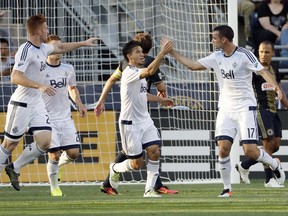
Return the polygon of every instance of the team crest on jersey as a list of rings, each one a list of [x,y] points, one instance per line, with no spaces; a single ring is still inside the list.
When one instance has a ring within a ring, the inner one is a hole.
[[[236,68],[238,64],[235,62],[232,64],[233,68]]]
[[[259,67],[258,66],[258,62],[254,63],[255,68]]]
[[[14,134],[15,133],[19,132],[19,129],[17,125],[16,128],[15,126],[12,130]]]
[[[48,74],[46,74],[45,78],[49,78],[51,76]]]
[[[68,77],[68,73],[69,72],[65,71],[65,76]]]
[[[268,129],[267,131],[267,135],[270,136],[272,136],[274,134],[272,129]]]
[[[40,70],[41,71],[45,70],[46,66],[46,64],[45,63],[41,61],[41,65]]]

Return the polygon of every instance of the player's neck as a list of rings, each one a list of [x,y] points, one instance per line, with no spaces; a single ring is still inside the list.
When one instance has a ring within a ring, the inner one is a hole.
[[[60,65],[61,61],[57,59],[57,60],[52,59],[48,58],[47,61],[48,64],[54,66]]]
[[[28,42],[29,41],[35,46],[40,47],[42,42],[38,36],[34,35],[33,36],[29,36],[28,38]]]
[[[223,53],[224,51],[225,56],[231,56],[235,51],[237,47],[232,43],[229,44],[227,44],[223,49]]]

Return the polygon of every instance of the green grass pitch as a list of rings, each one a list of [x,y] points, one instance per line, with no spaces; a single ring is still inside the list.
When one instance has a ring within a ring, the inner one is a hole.
[[[11,215],[52,215],[56,216],[67,215],[101,215],[106,216],[110,215],[121,216],[133,215],[138,216],[146,215],[157,216],[207,215],[216,216],[228,216],[235,215],[247,216],[251,215],[256,216],[271,216],[288,215],[288,188],[272,189],[264,188],[263,181],[257,180],[253,180],[250,185],[239,184],[233,185],[233,196],[230,198],[218,198],[217,196],[222,190],[222,184],[173,184],[168,186],[181,192],[177,195],[165,195],[161,198],[143,198],[144,185],[119,185],[119,191],[123,194],[120,196],[109,196],[99,192],[100,185],[90,186],[62,186],[61,189],[67,195],[63,197],[50,197],[49,186],[23,186],[19,192],[10,187],[0,187],[0,215],[10,216]]]

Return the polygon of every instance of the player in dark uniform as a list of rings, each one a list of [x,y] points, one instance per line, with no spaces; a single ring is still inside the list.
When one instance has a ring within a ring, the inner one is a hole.
[[[104,104],[107,96],[115,82],[121,79],[122,73],[129,64],[124,60],[120,62],[118,67],[107,81],[103,89],[100,97],[94,111],[97,117],[103,112],[105,106]],[[145,56],[145,61],[143,66],[144,68],[148,67],[150,63],[155,59],[148,55],[152,47],[152,38],[150,34],[144,33],[138,33],[133,39],[141,43],[141,47]],[[162,79],[159,76],[160,72],[159,68],[155,73],[155,74],[151,76],[146,78],[147,82],[147,92],[150,93],[151,87],[153,83],[156,87],[158,92],[157,95],[160,97],[167,97],[166,90],[166,86]],[[158,177],[155,186],[155,191],[161,194],[176,194],[179,192],[176,190],[172,190],[162,184],[160,177]],[[101,191],[110,195],[117,195],[118,191],[112,188],[109,182],[109,174],[106,179],[103,183],[101,187]],[[117,156],[115,160],[116,164],[117,163],[121,162],[127,159],[123,151],[120,151]]]
[[[260,75],[253,74],[253,85],[257,101],[258,106],[257,115],[258,126],[260,138],[261,138],[264,150],[270,155],[278,151],[281,141],[282,133],[282,129],[281,122],[277,113],[276,100],[276,94],[274,90],[271,85],[264,80]],[[277,82],[280,83],[280,78],[277,66],[270,64],[274,53],[274,48],[272,43],[268,41],[263,41],[259,46],[259,51],[258,49],[260,63],[272,74],[274,74]],[[250,184],[249,176],[249,167],[259,162],[251,160],[247,160],[238,165],[236,165],[236,169],[239,171],[241,178],[246,184]],[[266,187],[274,187],[272,188],[285,187],[277,182],[273,176],[272,170],[265,164],[264,167],[266,178],[264,185]],[[281,102],[288,109],[288,102],[286,98],[284,92],[283,94],[284,96]]]

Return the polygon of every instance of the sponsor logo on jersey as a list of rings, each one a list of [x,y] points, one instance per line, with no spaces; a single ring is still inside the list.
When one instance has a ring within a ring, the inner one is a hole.
[[[234,71],[233,70],[229,70],[226,74],[225,70],[221,69],[222,78],[225,79],[235,79],[234,75]]]
[[[63,78],[59,81],[54,80],[50,80],[50,85],[55,88],[62,88],[66,86],[67,84],[67,78]]]
[[[147,91],[147,86],[142,83],[141,84],[140,93],[144,93],[142,92],[146,93]]]
[[[275,89],[271,84],[266,82],[267,83],[262,83],[261,88],[262,91],[274,91]]]

